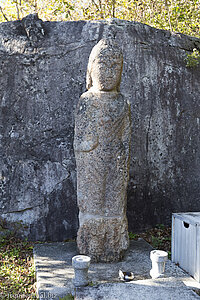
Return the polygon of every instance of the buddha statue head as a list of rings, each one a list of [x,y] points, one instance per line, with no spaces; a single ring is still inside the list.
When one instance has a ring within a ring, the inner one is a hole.
[[[104,92],[119,91],[120,86],[122,69],[123,65],[123,59],[122,52],[120,48],[116,43],[116,42],[111,39],[103,39],[98,42],[98,44],[94,46],[91,52],[89,59],[87,71],[87,84],[86,84],[88,91],[91,87],[95,91],[106,91]]]

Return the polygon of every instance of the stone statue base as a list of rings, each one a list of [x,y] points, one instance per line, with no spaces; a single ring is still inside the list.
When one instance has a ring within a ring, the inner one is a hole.
[[[85,255],[89,255],[93,262],[111,262],[118,261],[122,259],[125,251],[129,247],[128,228],[128,223],[126,217],[98,217],[100,218],[90,219],[85,221],[83,225],[79,229],[77,239],[77,245],[78,243],[80,253]]]

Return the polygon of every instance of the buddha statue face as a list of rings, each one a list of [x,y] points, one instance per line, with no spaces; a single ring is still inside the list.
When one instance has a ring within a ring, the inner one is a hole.
[[[93,88],[93,90],[102,91],[118,91],[119,89],[121,79],[122,67],[123,63],[122,54],[120,48],[116,44],[109,40],[101,40],[93,49],[90,56],[89,60],[87,78],[87,89]]]

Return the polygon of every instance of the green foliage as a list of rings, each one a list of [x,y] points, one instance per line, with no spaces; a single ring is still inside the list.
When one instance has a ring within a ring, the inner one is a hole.
[[[192,54],[185,54],[187,55],[186,58],[186,66],[190,68],[192,68],[197,67],[200,63],[200,52],[195,48],[194,47]]]
[[[133,232],[129,232],[129,239],[137,239],[138,237],[138,235],[136,234],[131,233]]]
[[[163,224],[158,224],[157,223],[156,228],[163,230],[165,229],[165,225]]]
[[[70,294],[66,295],[65,297],[61,298],[59,296],[59,300],[73,300],[74,298],[75,297]]]
[[[9,234],[0,238],[0,292],[1,290],[0,296],[4,299],[8,299],[8,294],[10,299],[14,299],[19,298],[23,295],[27,299],[36,299],[34,284],[35,280],[35,272],[33,260],[33,245],[26,241],[22,241],[16,238],[11,231]]]
[[[153,248],[159,249],[162,244],[162,240],[158,237],[153,236],[151,237],[152,241],[152,244]]]
[[[154,232],[154,235],[151,235],[151,246],[152,244],[153,248],[160,249],[164,249],[164,247],[166,243],[167,242],[171,244],[171,235],[166,235],[164,234],[165,230],[165,226],[163,224],[159,224],[155,226],[157,227],[155,228],[158,228],[158,230]],[[169,250],[168,253],[170,252],[171,253]]]
[[[44,20],[54,21],[71,20],[81,20],[102,19],[114,17],[121,19],[136,21],[148,24],[149,25],[158,28],[200,37],[200,0],[142,0],[144,1],[136,0],[133,1],[127,0],[118,1],[120,0],[73,0],[69,1],[63,0],[2,0],[0,8],[0,21],[8,21],[22,18],[30,13],[38,13],[40,18]]]

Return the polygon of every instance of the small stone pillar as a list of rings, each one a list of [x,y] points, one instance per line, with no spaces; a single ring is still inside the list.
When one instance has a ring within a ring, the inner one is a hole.
[[[128,231],[128,224],[126,215],[127,197],[126,193],[129,176],[130,148],[130,136],[131,132],[130,111],[130,106],[124,96],[119,92],[123,62],[123,58],[121,50],[114,40],[110,39],[102,39],[92,50],[89,60],[87,74],[87,87],[88,91],[81,95],[77,107],[75,117],[75,125],[74,148],[77,170],[77,199],[79,210],[79,228],[77,238],[77,244],[80,254],[89,255],[93,262],[106,262],[119,261],[122,257],[129,244]]]
[[[151,277],[154,279],[159,277],[164,273],[165,269],[165,264],[168,258],[168,253],[164,251],[160,250],[152,250],[150,254],[150,258],[152,262],[152,268],[150,272]]]
[[[75,287],[80,287],[87,286],[89,282],[88,279],[88,271],[90,264],[90,257],[82,255],[77,255],[72,258],[72,267],[74,268],[75,276],[73,280],[73,283]]]

